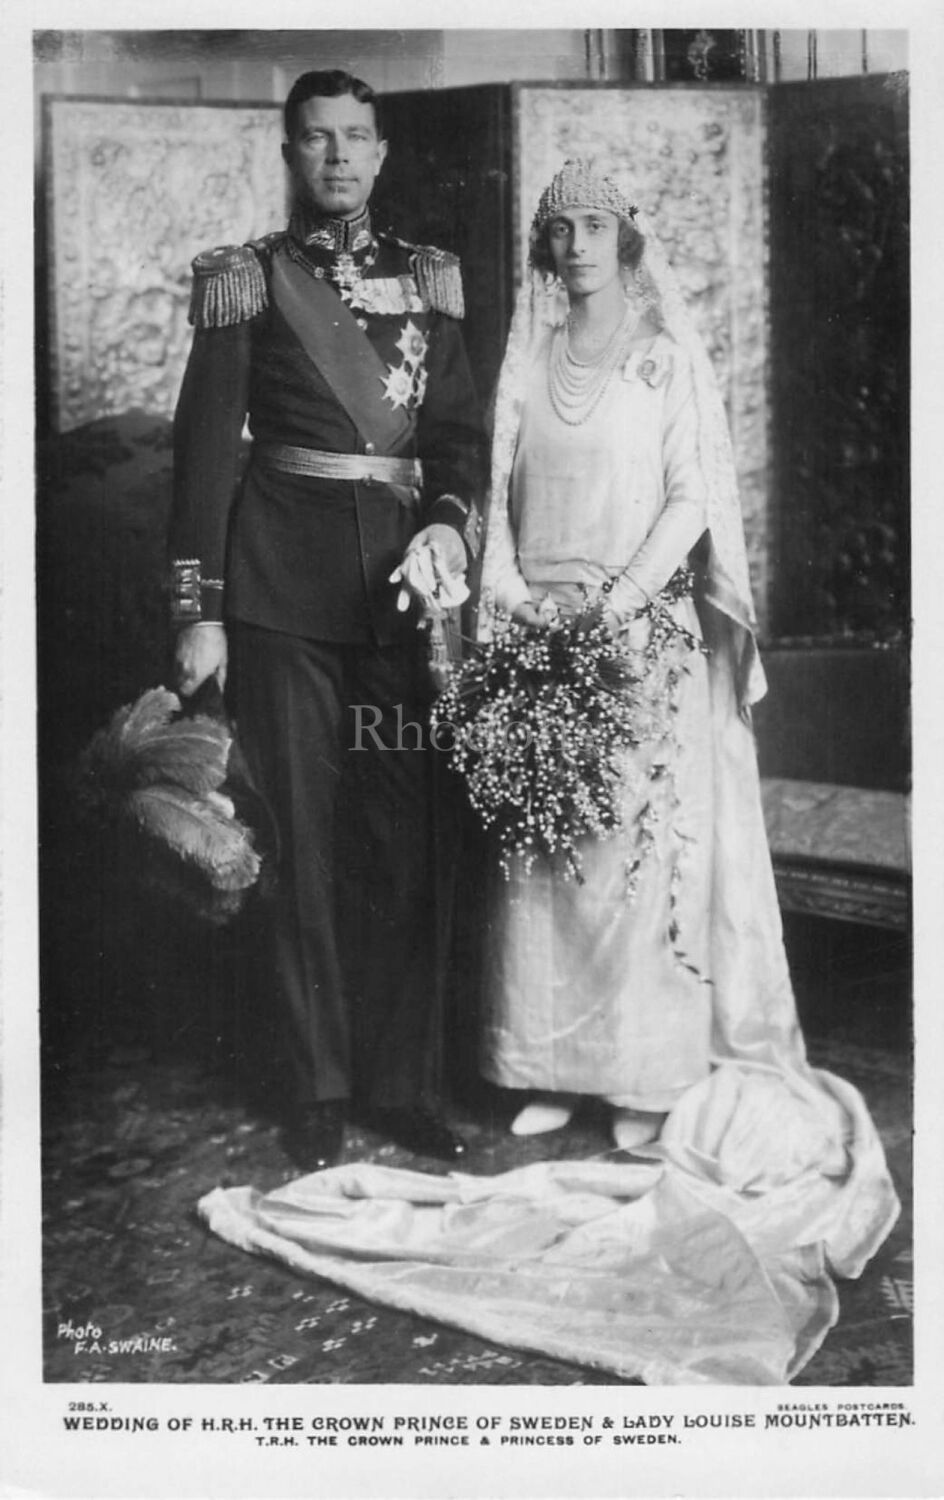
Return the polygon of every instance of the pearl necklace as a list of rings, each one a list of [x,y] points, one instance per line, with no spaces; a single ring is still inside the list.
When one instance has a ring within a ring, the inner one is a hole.
[[[626,347],[639,321],[639,314],[628,308],[598,354],[586,361],[576,360],[569,347],[570,319],[554,333],[548,364],[548,390],[551,403],[558,417],[569,426],[583,425],[590,417],[606,391],[614,373],[626,354]]]

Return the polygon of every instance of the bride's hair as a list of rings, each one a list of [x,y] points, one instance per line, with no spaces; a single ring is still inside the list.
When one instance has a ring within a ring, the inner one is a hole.
[[[630,219],[619,217],[618,256],[620,265],[626,270],[635,270],[641,260],[645,246],[645,238]],[[550,246],[549,230],[552,219],[548,218],[532,235],[530,247],[530,264],[537,271],[550,276],[557,272]]]

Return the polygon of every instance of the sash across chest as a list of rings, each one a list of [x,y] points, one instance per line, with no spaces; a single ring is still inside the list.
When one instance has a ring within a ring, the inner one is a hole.
[[[357,429],[369,454],[386,456],[396,452],[412,433],[413,423],[408,413],[386,400],[382,391],[388,376],[387,368],[349,309],[325,281],[314,278],[282,252],[273,257],[271,287],[273,299],[305,351]]]

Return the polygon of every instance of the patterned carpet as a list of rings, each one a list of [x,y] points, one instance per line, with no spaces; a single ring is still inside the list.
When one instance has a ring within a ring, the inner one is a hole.
[[[301,1280],[284,1268],[237,1252],[207,1234],[194,1216],[195,1201],[212,1186],[251,1183],[268,1190],[294,1174],[283,1155],[275,1123],[206,1057],[184,1059],[179,1044],[195,1040],[184,1028],[168,1047],[124,1040],[93,1064],[47,1069],[44,1219],[45,1377],[48,1381],[480,1384],[615,1384],[609,1375],[483,1343],[472,1336],[361,1301],[323,1282]],[[911,1217],[907,1210],[860,1282],[840,1285],[841,1321],[796,1383],[800,1385],[908,1385],[911,1380]],[[904,1056],[855,1044],[837,1033],[812,1047],[813,1060],[849,1078],[862,1089],[879,1127],[903,1203],[909,1200],[909,1068]],[[452,1114],[470,1142],[469,1171],[492,1174],[543,1157],[590,1157],[608,1150],[603,1121],[590,1115],[550,1138],[522,1141],[510,1138],[495,1100],[482,1094],[476,1116],[461,1108]],[[437,1170],[362,1130],[349,1129],[344,1157]]]

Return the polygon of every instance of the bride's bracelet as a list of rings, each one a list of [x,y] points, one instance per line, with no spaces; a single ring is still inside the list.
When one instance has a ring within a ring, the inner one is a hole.
[[[694,591],[694,573],[689,563],[680,566],[658,592],[651,597],[646,597],[641,589],[645,602],[632,612],[632,616],[641,616],[656,608],[664,607],[685,598],[691,597]],[[606,581],[602,588],[603,597],[608,598],[625,578],[626,574],[619,574]]]

